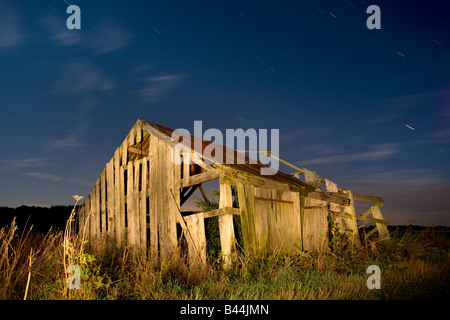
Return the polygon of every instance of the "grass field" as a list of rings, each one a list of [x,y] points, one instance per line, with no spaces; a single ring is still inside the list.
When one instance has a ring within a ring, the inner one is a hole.
[[[231,270],[224,271],[216,261],[212,261],[208,266],[189,268],[179,254],[174,254],[171,259],[159,264],[144,255],[132,256],[128,250],[116,251],[100,254],[93,250],[88,253],[79,239],[70,235],[70,229],[65,232],[51,231],[43,237],[30,230],[18,230],[14,222],[0,231],[0,299],[43,299],[47,300],[66,299],[207,299],[211,300],[224,299],[290,299],[313,300],[346,299],[356,300],[445,299],[449,296],[450,278],[449,250],[450,246],[450,234],[446,231],[428,228],[420,231],[409,229],[391,230],[391,240],[363,239],[363,247],[357,250],[348,248],[338,242],[325,254],[297,252],[288,256],[275,255],[263,258],[240,257],[239,264]],[[81,289],[67,290],[65,270],[69,264],[79,265],[81,273]],[[378,265],[381,270],[381,289],[369,290],[366,285],[367,277],[366,270],[369,265]]]

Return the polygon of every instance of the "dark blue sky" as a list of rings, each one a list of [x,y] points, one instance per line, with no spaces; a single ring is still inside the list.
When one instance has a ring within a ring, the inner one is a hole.
[[[87,195],[107,162],[138,118],[175,128],[184,128],[193,131],[193,120],[202,120],[204,128],[280,129],[280,158],[311,170],[355,192],[381,196],[387,201],[382,211],[391,224],[450,225],[450,71],[449,20],[444,1],[162,1],[1,1],[0,6],[0,206],[72,204],[72,194]],[[68,2],[81,8],[81,30],[67,30],[66,23]],[[381,30],[368,30],[366,8],[373,3],[381,8]],[[293,170],[282,168],[287,174]]]

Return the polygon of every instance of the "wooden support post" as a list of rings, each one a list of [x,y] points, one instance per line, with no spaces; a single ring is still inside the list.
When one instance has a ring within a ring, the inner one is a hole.
[[[219,216],[219,227],[223,260],[225,268],[230,268],[237,260],[237,256],[235,242],[235,238],[233,222],[233,214],[227,214]],[[231,185],[229,184],[220,182],[220,191],[219,208],[232,207],[232,198]]]
[[[387,228],[387,224],[385,223],[376,223],[376,226],[379,233],[381,239],[389,239],[390,237],[389,232]],[[372,213],[373,217],[379,220],[384,220],[384,219],[381,213],[379,206],[375,205],[376,206],[372,206]]]

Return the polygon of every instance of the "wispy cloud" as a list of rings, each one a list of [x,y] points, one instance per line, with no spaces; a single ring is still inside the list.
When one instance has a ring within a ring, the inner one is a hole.
[[[11,47],[19,45],[23,42],[24,37],[21,23],[20,18],[17,12],[13,9],[7,7],[3,5],[0,5],[0,48],[4,48]]]
[[[164,76],[150,77],[145,79],[145,84],[144,88],[138,91],[138,93],[144,101],[151,102],[156,101],[164,98],[164,94],[174,87],[180,83],[184,76],[182,75],[166,75]]]
[[[389,143],[381,144],[374,147],[369,151],[354,153],[350,153],[335,155],[314,158],[301,161],[297,162],[297,164],[304,166],[324,164],[337,163],[342,163],[360,161],[370,161],[387,159],[398,152],[398,148],[397,144]]]
[[[379,125],[388,123],[404,121],[405,117],[408,118],[408,114],[413,110],[427,108],[427,112],[432,112],[429,107],[434,107],[438,108],[441,104],[441,100],[447,94],[445,90],[425,92],[406,95],[387,97],[383,98],[376,102],[374,108],[372,108],[378,112],[363,120],[363,123],[371,125]],[[384,110],[381,112],[377,111],[379,110]]]
[[[81,178],[77,177],[75,178],[70,178],[66,181],[69,183],[71,183],[83,186],[92,187],[95,182],[95,181],[87,179],[85,180]]]
[[[311,131],[312,133],[313,131],[315,136],[324,136],[328,134],[332,131],[330,127],[328,126],[315,126],[311,127],[304,127],[281,135],[280,137],[280,141],[288,141],[297,140],[305,137],[311,135]]]
[[[82,28],[82,31],[76,30],[69,30],[66,25],[65,18],[52,13],[50,13],[38,19],[46,30],[50,41],[57,46],[81,46],[81,48],[96,55],[104,54],[121,49],[128,46],[132,42],[133,36],[131,33],[124,28],[120,26],[115,22],[103,23],[98,27],[90,25],[91,28]]]
[[[49,140],[46,143],[46,147],[49,149],[57,149],[72,150],[82,148],[84,145],[78,135],[75,134],[71,134],[65,137],[66,138]]]
[[[75,61],[65,66],[60,79],[56,84],[56,91],[65,94],[70,94],[78,96],[90,94],[96,92],[109,91],[115,88],[114,82],[109,78],[105,76],[101,69],[91,63],[79,61]]]
[[[124,28],[119,26],[115,23],[102,24],[97,30],[93,30],[89,38],[89,45],[93,51],[97,55],[101,55],[127,47],[131,42],[133,38],[132,34]]]
[[[349,179],[352,184],[373,185],[396,185],[419,186],[431,185],[443,182],[442,177],[439,173],[424,169],[411,169],[389,170],[382,168],[367,168],[363,171],[361,170],[355,173],[354,177]]]
[[[0,160],[0,172],[11,172],[20,169],[34,167],[45,166],[49,165],[49,160],[36,157],[32,157],[34,158],[30,158],[11,160]]]
[[[61,177],[60,179],[58,176],[51,174],[39,172],[28,172],[23,174],[26,176],[28,176],[44,180],[52,181],[54,182],[61,181]]]
[[[49,14],[39,19],[41,23],[47,31],[49,39],[57,46],[69,46],[76,45],[81,43],[83,39],[81,36],[80,32],[68,29],[66,25],[66,21],[61,17],[53,14]]]
[[[443,129],[438,129],[426,134],[422,135],[421,138],[413,142],[413,144],[420,145],[424,145],[422,144],[429,145],[438,145],[449,144],[450,142],[450,128],[441,128]]]

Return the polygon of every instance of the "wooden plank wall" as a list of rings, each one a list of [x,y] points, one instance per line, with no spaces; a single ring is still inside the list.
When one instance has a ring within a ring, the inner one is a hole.
[[[269,252],[282,254],[291,253],[296,250],[302,249],[302,244],[300,212],[300,198],[298,193],[294,192],[254,187],[254,198],[253,196],[255,229],[259,252],[264,253],[269,253]]]
[[[147,156],[135,161],[128,161],[128,147],[142,141],[143,137],[142,124],[138,121],[122,144],[115,152],[113,157],[106,165],[90,194],[86,198],[78,214],[78,221],[80,234],[85,234],[85,238],[92,244],[99,239],[107,240],[108,245],[120,247],[128,246],[135,251],[149,247],[150,252],[157,253],[159,249],[161,256],[166,256],[177,243],[176,224],[177,220],[175,211],[179,205],[180,168],[171,161],[171,147],[156,137],[150,136],[150,146]],[[150,227],[150,238],[147,239],[147,227]],[[159,197],[158,194],[164,194],[166,197]],[[150,223],[146,224],[149,218]]]
[[[325,250],[327,246],[328,236],[328,204],[324,201],[314,199],[307,197],[302,200],[302,220],[303,242],[303,250],[308,251],[317,251],[321,252]],[[307,183],[318,184],[319,178],[314,172],[304,169],[305,176],[305,180]]]

